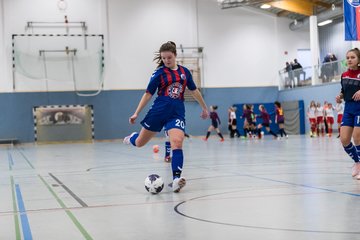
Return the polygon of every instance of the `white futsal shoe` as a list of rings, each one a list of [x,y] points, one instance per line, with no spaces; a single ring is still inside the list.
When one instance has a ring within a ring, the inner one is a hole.
[[[360,180],[360,175],[359,177],[360,171],[360,162],[356,162],[358,163],[355,163],[352,169],[352,177],[355,177],[355,175],[357,179]]]
[[[130,145],[131,144],[130,139],[133,135],[137,134],[137,132],[134,132],[132,133],[128,136],[125,137],[123,141],[124,144]]]
[[[186,185],[186,181],[185,178],[181,177],[180,178],[176,178],[174,179],[172,184],[173,192],[177,193]]]

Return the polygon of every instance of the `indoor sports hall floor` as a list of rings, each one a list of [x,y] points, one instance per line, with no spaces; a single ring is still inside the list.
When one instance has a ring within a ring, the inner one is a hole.
[[[161,175],[167,184],[171,181],[170,164],[163,161],[163,148],[158,155],[152,153],[152,144],[163,144],[163,139],[156,139],[139,150],[118,141],[87,144],[71,144],[0,146],[0,238],[5,240],[18,239],[62,240],[95,239],[107,240],[116,239],[157,239],[161,240],[188,239],[194,240],[231,239],[301,240],[308,239],[325,240],[360,239],[360,182],[350,178],[352,162],[344,153],[337,138],[310,138],[306,136],[291,136],[287,139],[272,140],[269,136],[262,140],[227,139],[222,143],[214,135],[206,143],[197,137],[185,141],[185,163],[183,176],[187,178],[187,185],[179,194],[173,193],[167,186],[159,195],[151,195],[144,190],[144,180],[147,175],[154,173]]]

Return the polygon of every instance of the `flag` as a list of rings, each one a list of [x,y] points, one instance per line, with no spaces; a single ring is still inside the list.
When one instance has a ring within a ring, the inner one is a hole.
[[[348,41],[356,41],[360,40],[360,0],[344,0],[344,14],[345,34],[345,40]]]

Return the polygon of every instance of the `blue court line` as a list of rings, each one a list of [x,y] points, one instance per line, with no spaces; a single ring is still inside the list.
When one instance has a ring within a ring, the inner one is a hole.
[[[273,182],[285,184],[293,186],[301,187],[306,188],[320,190],[335,193],[347,195],[356,197],[360,197],[360,193],[356,193],[340,191],[335,190],[331,189],[313,186],[305,184],[300,184],[286,181],[273,179],[272,178],[260,177],[254,175],[248,174],[243,174],[235,172],[227,172],[238,176],[243,176],[258,179]],[[210,169],[213,170],[215,169]]]
[[[21,193],[20,188],[18,184],[15,184],[18,207],[20,214],[21,223],[22,227],[23,237],[24,240],[33,240],[30,227],[28,219],[26,214],[26,210],[25,207]]]
[[[326,188],[318,187],[313,186],[304,184],[299,184],[285,181],[262,177],[253,176],[253,175],[244,174],[241,176],[245,176],[254,178],[268,181],[280,183],[286,184],[294,186],[302,187],[307,188],[321,190],[329,192],[337,193],[342,194],[358,197],[360,197],[360,194],[357,193],[345,192],[335,190]]]

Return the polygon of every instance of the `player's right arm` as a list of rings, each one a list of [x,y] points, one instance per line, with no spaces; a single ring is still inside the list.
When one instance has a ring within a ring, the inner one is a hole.
[[[137,119],[139,113],[140,113],[150,100],[155,92],[159,84],[160,79],[161,69],[157,69],[152,75],[150,79],[150,81],[147,87],[146,91],[143,95],[134,113],[129,119],[130,124],[134,124],[136,119]]]
[[[145,92],[142,97],[133,115],[129,118],[129,122],[130,124],[134,124],[136,119],[138,116],[138,115],[147,104],[150,100],[152,98],[152,94],[148,93],[150,92]]]

